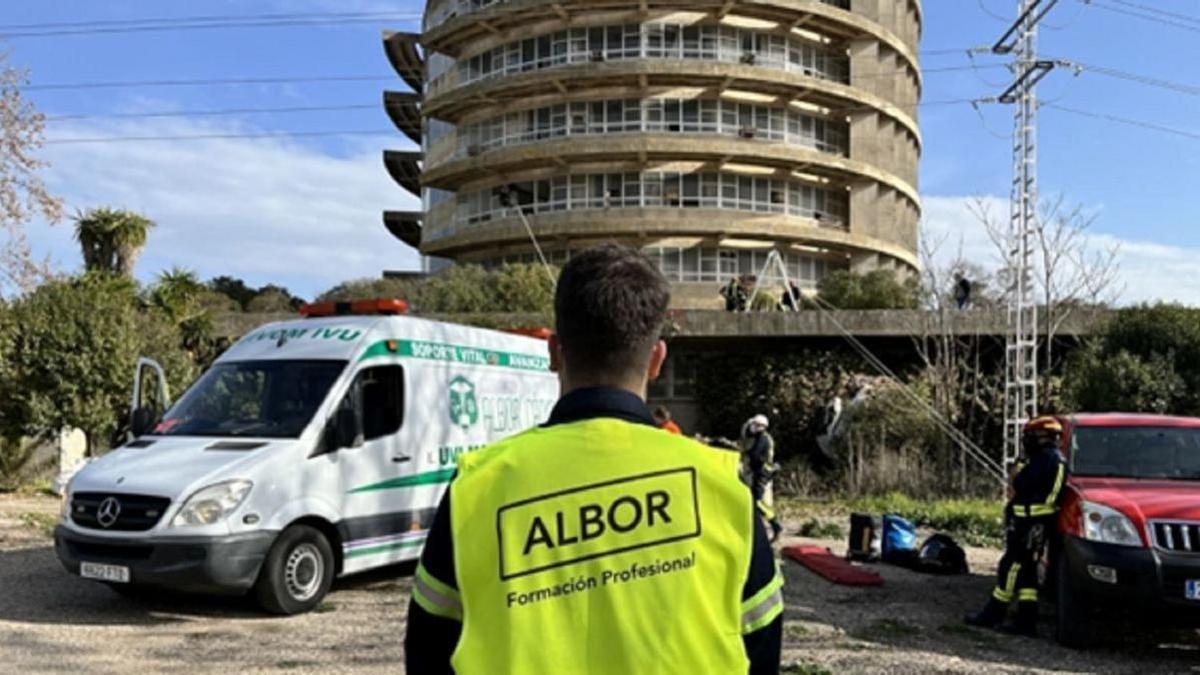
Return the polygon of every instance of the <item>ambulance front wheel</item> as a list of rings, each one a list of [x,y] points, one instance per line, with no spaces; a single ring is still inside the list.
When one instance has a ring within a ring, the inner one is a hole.
[[[324,598],[331,587],[334,574],[334,559],[329,542],[319,530],[303,525],[294,525],[284,530],[272,546],[265,560],[254,590],[260,606],[267,611],[275,614],[290,615],[305,613],[315,608]]]

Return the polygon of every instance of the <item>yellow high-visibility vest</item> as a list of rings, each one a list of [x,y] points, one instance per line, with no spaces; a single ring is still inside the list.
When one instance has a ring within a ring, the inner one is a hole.
[[[524,673],[655,674],[744,673],[750,667],[741,636],[769,624],[783,610],[779,578],[747,601],[741,599],[751,559],[753,510],[750,493],[737,477],[738,456],[648,426],[601,418],[535,429],[461,458],[450,498],[457,590],[430,578],[416,580],[431,606],[446,602],[446,616],[460,615],[464,628],[452,661],[457,673]]]

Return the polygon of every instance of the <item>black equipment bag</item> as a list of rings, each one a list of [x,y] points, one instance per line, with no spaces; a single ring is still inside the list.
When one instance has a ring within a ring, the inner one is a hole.
[[[918,554],[918,569],[923,572],[935,574],[951,575],[968,574],[969,568],[965,552],[956,541],[947,535],[938,533],[931,536],[922,544]]]
[[[881,516],[868,514],[854,513],[850,515],[850,530],[847,559],[859,561],[874,561],[879,560],[881,553],[883,524]]]

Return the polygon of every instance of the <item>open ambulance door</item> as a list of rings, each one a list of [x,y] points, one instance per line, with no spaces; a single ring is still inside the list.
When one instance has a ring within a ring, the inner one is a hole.
[[[161,419],[170,404],[169,391],[164,371],[160,364],[150,358],[139,357],[136,366],[130,408],[130,434],[135,438],[150,432]]]

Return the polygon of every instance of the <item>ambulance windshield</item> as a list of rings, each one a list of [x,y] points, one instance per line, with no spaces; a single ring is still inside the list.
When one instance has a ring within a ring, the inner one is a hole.
[[[224,363],[218,364],[201,377],[169,411],[152,433],[156,435],[176,436],[297,438],[307,426],[334,383],[346,367],[346,361],[299,361],[273,360]]]

